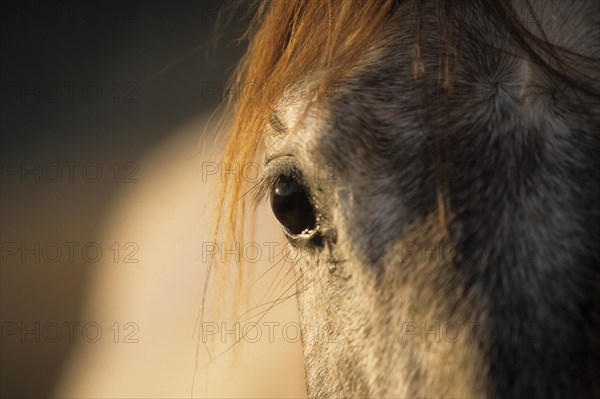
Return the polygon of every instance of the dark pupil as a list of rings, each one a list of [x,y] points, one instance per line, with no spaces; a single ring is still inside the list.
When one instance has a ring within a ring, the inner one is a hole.
[[[273,188],[271,194],[271,204],[274,214],[281,224],[287,229],[289,233],[296,235],[300,234],[306,230],[311,230],[315,228],[315,217],[313,209],[305,190],[300,184],[293,180],[288,178],[282,178]]]

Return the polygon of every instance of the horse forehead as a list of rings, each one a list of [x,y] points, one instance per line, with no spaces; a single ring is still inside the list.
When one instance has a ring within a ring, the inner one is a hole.
[[[288,94],[278,102],[271,116],[264,135],[265,147],[265,157],[267,161],[278,156],[292,155],[308,168],[316,161],[314,151],[318,144],[319,137],[323,134],[325,114],[329,114],[326,109],[320,109],[318,115],[311,111],[311,103],[313,99],[304,94],[311,90],[309,84],[297,85],[293,95]]]
[[[348,172],[355,172],[362,176],[368,172],[375,173],[389,171],[390,163],[413,163],[413,158],[428,162],[433,160],[418,149],[430,144],[432,133],[461,129],[463,125],[480,126],[490,131],[498,130],[498,121],[491,116],[502,114],[512,127],[527,128],[535,127],[546,120],[546,116],[557,103],[552,99],[557,89],[544,77],[540,70],[527,61],[502,34],[490,38],[492,44],[478,39],[465,41],[456,64],[453,100],[445,104],[436,102],[435,95],[440,89],[439,66],[441,49],[432,47],[422,53],[425,76],[420,79],[421,88],[417,89],[414,80],[414,33],[410,22],[400,25],[383,46],[376,51],[367,51],[363,59],[350,78],[344,80],[323,98],[314,100],[314,80],[305,83],[295,84],[276,107],[286,128],[281,131],[269,128],[266,135],[267,154],[288,153],[307,163],[323,162]],[[586,33],[591,23],[585,12],[589,5],[575,8],[559,27],[552,25],[556,13],[565,7],[560,2],[552,13],[540,6],[539,20],[554,41],[573,48],[574,37],[588,44],[592,39]],[[431,22],[424,21],[423,35],[435,33],[436,26]],[[480,19],[473,21],[473,28],[497,29]],[[594,46],[586,46],[586,52],[597,56],[597,39]],[[566,36],[564,30],[574,29],[574,20],[582,26]],[[309,112],[303,113],[311,101],[317,106],[309,106]],[[482,137],[471,137],[478,141]],[[441,115],[441,108],[447,114]]]

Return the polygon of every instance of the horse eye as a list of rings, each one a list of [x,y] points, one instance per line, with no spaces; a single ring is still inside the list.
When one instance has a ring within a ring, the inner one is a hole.
[[[275,216],[283,226],[285,231],[290,235],[294,235],[307,234],[316,228],[316,219],[314,210],[305,188],[293,179],[282,176],[272,188],[270,197],[272,210]]]

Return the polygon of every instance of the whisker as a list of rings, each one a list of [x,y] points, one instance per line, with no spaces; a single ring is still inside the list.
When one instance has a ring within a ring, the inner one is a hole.
[[[207,367],[213,362],[217,360],[227,353],[238,343],[246,336],[242,335],[240,339],[228,347],[211,360],[210,362],[201,367],[196,369],[195,372],[201,370],[205,369]],[[259,323],[266,315],[276,304],[272,304],[268,309],[267,308],[255,323]],[[291,285],[287,288],[278,299],[278,300],[282,298],[285,293],[291,288],[294,287],[298,280],[297,280]],[[293,297],[296,293],[290,296],[288,297]],[[300,279],[303,276],[299,276]]]

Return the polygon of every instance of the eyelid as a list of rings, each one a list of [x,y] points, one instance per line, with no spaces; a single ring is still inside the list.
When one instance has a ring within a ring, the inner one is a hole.
[[[294,179],[308,191],[310,192],[310,189],[301,171],[298,162],[291,156],[287,155],[273,158],[266,163],[265,168],[258,180],[254,188],[254,203],[258,204],[267,198],[273,186],[283,177]]]

